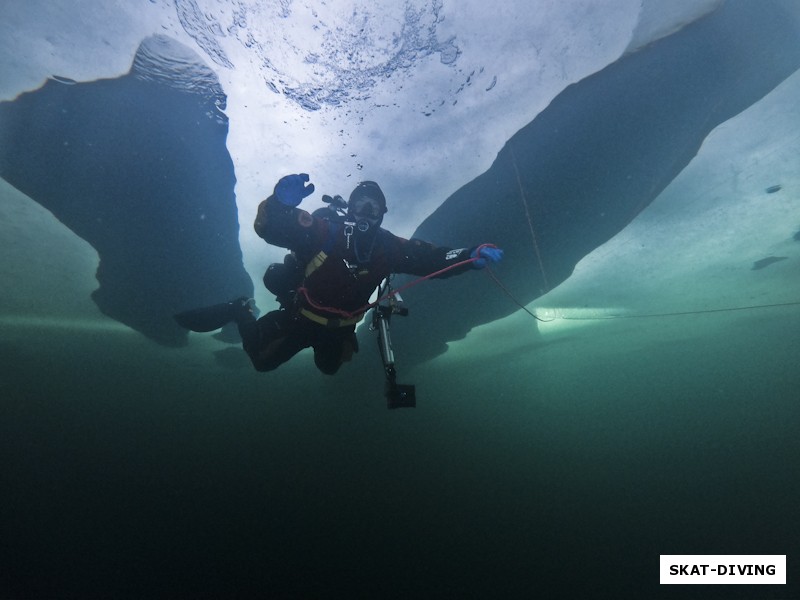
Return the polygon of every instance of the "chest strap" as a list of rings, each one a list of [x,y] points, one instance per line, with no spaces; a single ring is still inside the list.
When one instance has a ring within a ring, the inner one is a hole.
[[[304,273],[304,277],[307,278],[323,264],[327,258],[327,253],[323,250],[313,257],[306,266]]]
[[[338,224],[332,221],[328,221],[328,230],[326,238],[321,249],[309,262],[305,267],[304,276],[308,277],[324,263],[332,249],[335,243],[335,237],[337,232]]]

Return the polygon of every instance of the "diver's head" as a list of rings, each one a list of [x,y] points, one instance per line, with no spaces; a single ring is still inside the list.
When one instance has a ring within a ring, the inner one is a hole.
[[[376,230],[382,222],[383,216],[387,211],[385,197],[378,184],[372,181],[365,181],[359,183],[349,196],[347,218],[356,223],[356,229],[362,233],[371,230]]]

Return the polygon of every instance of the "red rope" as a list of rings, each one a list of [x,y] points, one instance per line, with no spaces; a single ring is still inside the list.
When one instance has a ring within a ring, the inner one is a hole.
[[[459,262],[424,276],[418,278],[396,289],[377,299],[377,300],[351,312],[336,308],[323,306],[313,301],[310,297],[307,289],[303,286],[298,288],[298,292],[302,293],[307,303],[313,308],[349,319],[351,319],[363,314],[383,301],[411,287],[462,266],[476,261],[480,259],[480,250],[484,248],[496,248],[495,244],[484,243],[477,247],[474,258],[470,258]]]

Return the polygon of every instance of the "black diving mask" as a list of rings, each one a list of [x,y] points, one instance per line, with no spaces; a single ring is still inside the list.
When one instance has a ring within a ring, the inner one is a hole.
[[[383,219],[383,215],[386,211],[385,207],[377,200],[366,196],[362,196],[352,202],[349,208],[350,216],[355,223],[359,232],[365,232],[380,225]]]

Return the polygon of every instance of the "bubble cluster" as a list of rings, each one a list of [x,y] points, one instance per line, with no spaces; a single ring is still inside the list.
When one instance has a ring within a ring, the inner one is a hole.
[[[402,5],[390,3],[386,8],[361,0],[346,0],[331,6],[324,2],[312,7],[287,0],[269,2],[243,1],[214,4],[216,13],[204,12],[195,0],[174,0],[181,25],[218,66],[236,68],[221,44],[222,37],[238,40],[248,56],[259,65],[267,89],[288,99],[307,112],[337,107],[353,101],[369,99],[381,82],[405,76],[430,56],[438,55],[441,63],[450,66],[456,63],[461,53],[454,37],[439,41],[437,29],[443,18],[441,0],[408,0]],[[226,28],[222,18],[229,20]]]

